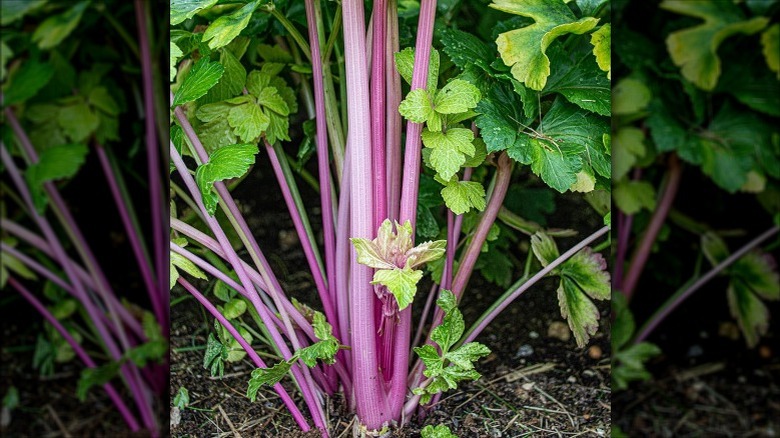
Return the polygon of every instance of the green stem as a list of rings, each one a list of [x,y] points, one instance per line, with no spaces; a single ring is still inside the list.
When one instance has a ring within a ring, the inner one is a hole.
[[[269,13],[278,20],[296,42],[310,63],[311,61],[311,51],[309,45],[299,31],[295,27],[293,23],[272,4],[268,4],[261,7],[264,10]]]

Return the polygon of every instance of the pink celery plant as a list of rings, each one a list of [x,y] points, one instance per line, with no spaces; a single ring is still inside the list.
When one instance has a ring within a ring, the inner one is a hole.
[[[414,344],[423,337],[425,321],[437,296],[452,288],[457,298],[463,295],[481,249],[499,213],[511,181],[513,165],[506,153],[493,157],[496,168],[490,199],[456,273],[453,266],[464,217],[448,212],[448,242],[428,242],[416,247],[414,241],[421,163],[421,123],[407,122],[405,152],[401,154],[400,77],[393,64],[393,54],[399,50],[396,1],[375,1],[368,33],[363,1],[346,0],[340,4],[342,15],[333,23],[343,27],[344,73],[340,84],[346,88],[347,134],[333,120],[337,110],[328,64],[334,35],[325,43],[319,0],[305,1],[309,44],[304,46],[311,56],[324,252],[324,270],[319,260],[320,250],[307,229],[308,222],[292,174],[286,170],[286,157],[278,143],[273,145],[262,135],[258,138],[267,153],[309,265],[326,316],[341,347],[333,357],[321,357],[317,364],[303,358],[323,345],[328,335],[288,299],[223,181],[213,182],[218,202],[252,261],[242,261],[220,224],[207,211],[201,199],[204,195],[173,142],[169,150],[179,175],[189,193],[180,195],[203,220],[212,237],[175,217],[170,218],[173,231],[226,260],[238,276],[237,282],[216,266],[173,242],[170,249],[236,290],[253,305],[284,361],[270,368],[253,359],[257,366],[247,392],[251,398],[260,383],[272,384],[303,430],[311,427],[291,405],[278,382],[288,370],[297,383],[313,424],[327,437],[330,429],[324,414],[323,398],[340,389],[358,418],[359,433],[368,434],[405,421],[419,408],[422,397],[411,393],[410,389],[432,385],[434,378],[423,379],[424,365],[418,361],[410,375],[412,322],[411,301],[389,277],[406,275],[418,280],[422,275],[418,265],[446,253],[445,269],[439,294],[432,288]],[[457,346],[471,342],[497,314],[532,285],[610,230],[603,227],[533,275],[527,273],[482,315]],[[436,0],[421,0],[411,90],[427,87]],[[207,166],[212,158],[189,120],[185,107],[174,107],[174,118],[189,141],[182,144],[198,166]],[[179,281],[238,341],[252,358],[254,348],[242,341],[230,323],[191,283],[180,277]],[[342,163],[338,138],[347,138]],[[439,308],[434,318],[436,327],[446,316]],[[329,162],[329,138],[333,147],[334,163]],[[462,180],[470,181],[472,170],[467,167]],[[288,21],[284,27],[291,33],[298,32]],[[429,331],[426,343],[433,342]],[[300,44],[302,36],[292,36]]]

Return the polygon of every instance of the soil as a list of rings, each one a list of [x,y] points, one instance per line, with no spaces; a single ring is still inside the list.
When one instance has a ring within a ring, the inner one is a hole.
[[[394,431],[392,436],[417,437],[426,424],[445,424],[460,437],[580,436],[609,436],[611,418],[609,311],[609,302],[596,302],[601,314],[601,328],[585,349],[577,348],[573,338],[564,341],[548,334],[560,333],[562,320],[555,295],[556,284],[547,279],[527,292],[508,308],[477,340],[487,345],[494,352],[476,366],[483,378],[444,394],[441,400],[425,417]],[[171,434],[175,437],[233,436],[252,437],[291,437],[320,436],[317,432],[306,434],[300,432],[273,391],[266,387],[260,389],[257,402],[251,403],[244,394],[253,366],[247,359],[226,367],[224,379],[211,378],[202,365],[204,347],[212,322],[194,300],[184,297],[172,309],[171,400],[182,386],[188,389],[190,405],[182,410],[171,406]],[[302,294],[314,287],[288,214],[266,163],[258,163],[253,177],[238,187],[235,198],[244,200],[242,207],[283,286],[292,295]],[[591,211],[584,201],[572,196],[561,196],[558,201],[558,223],[551,221],[550,227],[572,227],[580,230],[581,236],[596,230],[602,221],[594,214],[583,218],[582,211]],[[504,291],[475,274],[460,307],[468,324]],[[332,437],[351,436],[354,416],[343,411],[340,399],[327,400]],[[318,204],[316,195],[306,187],[301,187],[303,199],[313,200],[309,205]],[[309,212],[315,232],[319,221],[319,212],[312,207]],[[288,378],[282,381],[292,395],[296,391]],[[173,300],[183,296],[182,291],[174,290]],[[561,248],[571,246],[572,241],[560,241]],[[559,336],[569,335],[566,329]]]

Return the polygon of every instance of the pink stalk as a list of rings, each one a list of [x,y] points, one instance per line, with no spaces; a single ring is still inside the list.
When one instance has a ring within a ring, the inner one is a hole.
[[[629,244],[629,239],[633,221],[633,215],[628,215],[617,209],[617,228],[618,232],[617,245],[613,278],[613,289],[621,291],[626,254]],[[633,180],[638,180],[641,178],[642,168],[634,168]]]
[[[387,56],[386,49],[386,33],[387,9],[386,0],[375,0],[373,8],[372,60],[370,88],[371,129],[372,147],[373,181],[374,229],[378,229],[381,224],[388,216],[386,178],[386,153],[385,140],[386,120],[385,113],[386,109],[385,94],[385,64]]]
[[[134,226],[127,207],[121,194],[120,189],[107,155],[102,145],[96,144],[96,149],[99,159],[122,222],[136,260],[154,311],[158,321],[162,322],[168,320],[168,310],[163,305],[157,286],[142,244]]]
[[[31,195],[17,167],[3,143],[0,147],[0,153],[3,162],[9,174],[21,197],[25,202],[30,215],[42,231],[54,253],[54,258],[60,263],[82,304],[92,320],[94,325],[114,361],[118,361],[122,355],[112,336],[100,318],[100,311],[95,304],[76,275],[75,270],[56,235],[46,219],[37,212],[33,203]],[[137,368],[131,364],[127,364],[122,367],[122,371],[127,381],[128,386],[140,411],[144,425],[152,431],[156,430],[155,420],[151,410],[151,406],[140,380]],[[33,161],[37,161],[34,150],[28,156]],[[124,332],[117,326],[118,333],[123,336]],[[9,107],[6,112],[13,117]],[[110,307],[110,300],[106,304]],[[115,324],[119,325],[116,320]]]
[[[339,204],[337,223],[338,227],[337,231],[336,254],[336,275],[334,279],[336,287],[336,303],[342,344],[351,345],[351,338],[349,330],[351,326],[350,314],[351,302],[349,293],[350,277],[350,265],[351,245],[348,239],[350,235],[350,217],[351,207],[350,203],[351,193],[351,175],[349,171],[351,164],[349,147],[345,152],[344,171],[341,191],[339,197]],[[344,350],[347,368],[351,371],[352,365],[352,350]],[[355,401],[347,391],[349,401]]]
[[[81,345],[77,342],[62,324],[49,311],[41,302],[20,283],[15,278],[11,277],[8,280],[8,284],[18,291],[60,334],[68,343],[82,362],[89,368],[95,368],[96,364]],[[112,384],[106,382],[103,387],[127,424],[131,431],[136,432],[140,430],[140,426],[132,413],[116,391]]]
[[[154,88],[151,57],[146,17],[144,9],[145,2],[141,0],[135,0],[135,7],[138,32],[143,85],[148,177],[151,209],[152,237],[154,248],[154,256],[156,271],[158,275],[158,288],[154,291],[157,296],[155,310],[159,307],[163,309],[167,308],[166,280],[162,274],[167,271],[167,254],[165,244],[169,239],[163,226],[167,221],[162,195],[162,184],[160,174],[159,151],[156,135],[156,117],[154,109]],[[164,333],[167,333],[169,324],[167,312],[162,312],[158,317]]]
[[[46,241],[23,227],[5,218],[0,221],[0,228],[8,232],[25,241],[48,256],[54,258],[54,252]],[[140,324],[129,312],[125,307],[121,305],[115,296],[111,296],[120,318],[123,323],[127,327],[140,339],[146,339]],[[96,290],[93,278],[81,267],[69,257],[68,261],[73,266],[78,278],[84,285],[93,290]],[[109,323],[109,326],[113,331],[118,329]],[[34,265],[28,263],[29,267]]]
[[[338,334],[338,322],[332,302],[331,296],[328,291],[328,286],[325,282],[318,262],[315,255],[313,245],[309,238],[299,211],[296,206],[289,186],[286,180],[275,149],[264,139],[266,149],[283,196],[305,254],[308,263],[324,309],[327,320],[329,320]],[[321,187],[321,193],[326,191],[330,193],[329,187]],[[327,216],[323,210],[323,217]]]
[[[214,234],[239,278],[246,291],[255,291],[250,297],[252,303],[269,332],[274,343],[279,349],[284,359],[288,360],[292,357],[292,353],[284,340],[276,329],[270,316],[257,294],[251,281],[238,256],[217,220],[208,214],[200,196],[200,191],[192,176],[175,147],[171,143],[170,148],[171,158],[184,183],[194,198],[199,208],[206,218],[208,227]],[[325,430],[324,417],[321,407],[314,396],[313,382],[311,381],[310,374],[306,373],[308,378],[304,377],[302,370],[299,366],[294,366],[291,370],[301,389],[305,402],[314,418],[315,425],[319,428]],[[294,345],[297,344],[297,337],[293,332],[289,336]],[[181,107],[177,107],[175,111],[181,111]],[[208,156],[203,162],[207,162]]]
[[[181,277],[177,281],[206,308],[213,317],[217,319],[220,323],[242,347],[253,362],[259,368],[268,368],[252,347],[235,328],[218,310],[215,306],[192,285],[185,278]],[[294,402],[280,383],[278,383],[272,387],[280,397],[295,421],[301,428],[304,432],[310,430],[310,426]]]
[[[394,61],[394,54],[400,50],[397,8],[397,0],[388,0],[387,11],[387,37],[385,66],[387,71],[386,80],[386,116],[387,120],[386,131],[386,149],[388,216],[392,220],[398,220],[401,192],[401,172],[402,158],[401,143],[402,121],[398,108],[402,99],[401,80]]]
[[[413,229],[416,228],[416,217],[421,159],[421,134],[423,125],[409,121],[407,125],[402,192],[400,205],[399,222],[404,223],[409,219]],[[411,86],[411,90],[427,87],[427,82],[433,34],[436,6],[436,0],[421,0],[417,37],[415,48],[415,57],[413,74]]]
[[[313,79],[316,120],[316,127],[318,164],[324,240],[325,250],[325,265],[331,303],[336,300],[335,285],[335,259],[336,247],[333,204],[328,142],[327,118],[325,102],[324,83],[324,70],[314,4],[314,0],[306,0],[305,4],[312,58]],[[340,322],[332,319],[334,323]]]
[[[404,223],[409,220],[414,230],[416,226],[416,219],[419,185],[419,178],[421,159],[421,135],[423,124],[408,122],[407,126],[403,181],[399,215],[399,222]],[[411,330],[411,305],[399,313],[399,322],[396,330],[394,366],[389,399],[391,411],[396,419],[400,419],[407,388],[408,366]],[[415,55],[414,69],[411,87],[412,90],[426,87],[431,49],[436,8],[436,0],[421,0]]]
[[[496,181],[493,192],[486,208],[482,215],[481,219],[466,251],[462,263],[459,265],[458,272],[453,281],[452,292],[459,301],[473,271],[474,266],[479,256],[482,247],[502,205],[511,181],[512,167],[512,161],[506,153],[502,153],[498,158],[497,163],[497,174]],[[438,325],[439,318],[433,325]]]
[[[632,257],[630,266],[623,281],[623,286],[622,291],[628,301],[631,299],[652,249],[652,247],[664,223],[675,198],[681,179],[682,167],[676,154],[671,154],[669,158],[669,167],[666,177],[666,184],[656,209],[653,213],[650,223]]]
[[[342,2],[346,79],[348,100],[347,104],[349,124],[348,145],[350,158],[351,188],[351,237],[372,239],[375,231],[372,211],[373,206],[370,107],[365,35],[365,18],[362,0],[346,0]],[[353,380],[357,413],[360,422],[368,428],[378,430],[391,416],[384,394],[383,378],[378,368],[379,356],[375,339],[377,329],[374,314],[375,293],[370,283],[373,276],[372,269],[358,263],[354,249],[350,249],[351,261],[351,300],[350,311],[352,324]],[[349,236],[339,236],[343,240]]]

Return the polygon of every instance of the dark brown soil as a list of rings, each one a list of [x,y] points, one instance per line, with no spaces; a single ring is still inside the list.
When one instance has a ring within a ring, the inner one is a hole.
[[[599,302],[602,326],[586,350],[577,348],[573,338],[565,342],[547,335],[551,324],[563,322],[555,295],[556,284],[548,280],[531,289],[511,306],[478,338],[494,352],[476,366],[484,377],[445,394],[439,404],[423,420],[419,419],[392,434],[401,437],[417,437],[426,424],[447,424],[459,437],[582,436],[608,436],[610,428],[610,345],[608,325],[609,302]],[[320,436],[301,434],[274,392],[265,386],[261,390],[255,403],[245,397],[246,387],[253,365],[247,360],[226,367],[224,379],[212,379],[202,365],[204,347],[212,322],[192,299],[185,299],[172,307],[171,399],[182,386],[189,390],[190,406],[182,410],[172,407],[172,437],[227,436],[258,437],[287,437]],[[235,198],[244,200],[246,215],[284,288],[295,296],[313,286],[298,244],[287,212],[276,193],[276,187],[263,163],[255,171],[262,182],[244,181]],[[461,306],[468,326],[502,291],[475,274]],[[576,227],[585,235],[599,227],[600,219],[579,217],[587,207],[572,197],[564,197],[557,205],[561,218],[550,226]],[[351,436],[353,416],[343,411],[338,399],[328,403],[332,437]],[[317,228],[319,211],[310,211],[313,227]],[[295,389],[288,378],[282,381],[293,395]],[[312,199],[306,189],[302,187],[304,199]],[[261,190],[251,189],[252,184],[260,184]],[[172,300],[183,295],[175,290]],[[561,242],[563,249],[571,243]]]

